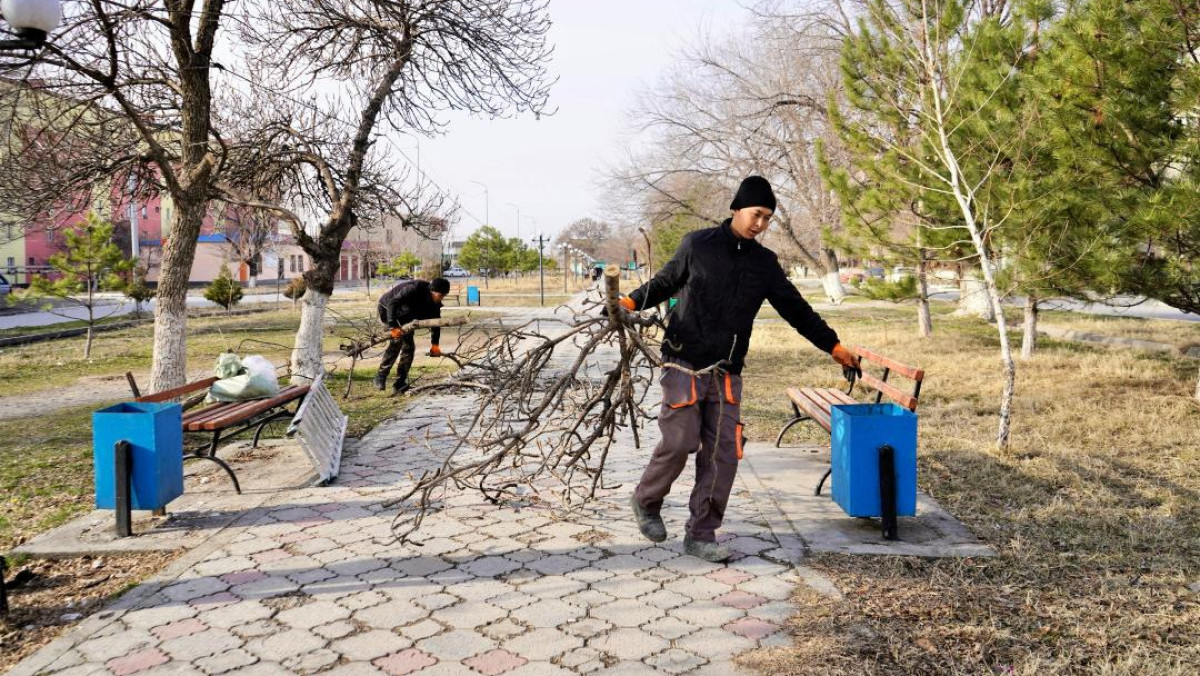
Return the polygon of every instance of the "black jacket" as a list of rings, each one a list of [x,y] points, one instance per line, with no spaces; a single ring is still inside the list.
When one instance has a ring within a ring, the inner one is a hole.
[[[433,300],[429,282],[422,280],[407,280],[399,283],[381,296],[378,302],[379,319],[389,327],[399,327],[405,323],[415,320],[440,318],[442,304]],[[440,328],[434,326],[431,330],[431,343],[438,346],[440,339]]]
[[[728,371],[741,373],[755,318],[764,300],[768,301],[790,325],[822,351],[830,352],[838,342],[838,336],[811,307],[787,278],[774,253],[754,240],[742,240],[734,234],[728,219],[719,226],[693,232],[684,237],[674,257],[648,282],[629,295],[639,308],[653,307],[678,293],[679,302],[671,315],[663,342],[663,355],[689,361],[696,368],[704,368],[724,359],[729,360]]]

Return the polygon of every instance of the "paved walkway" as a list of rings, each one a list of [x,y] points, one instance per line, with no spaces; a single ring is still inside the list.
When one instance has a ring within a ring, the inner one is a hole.
[[[631,518],[627,499],[658,434],[647,429],[642,450],[622,438],[610,456],[607,489],[585,509],[565,515],[548,508],[497,508],[470,491],[444,495],[444,509],[427,518],[420,532],[423,546],[396,545],[390,530],[395,511],[381,509],[382,502],[401,493],[412,475],[441,464],[448,418],[462,420],[474,406],[472,397],[425,398],[348,448],[340,478],[333,486],[287,493],[179,561],[156,582],[146,584],[17,667],[12,674],[346,674],[512,674],[735,674],[732,657],[754,647],[789,644],[781,625],[795,610],[787,600],[800,575],[791,565],[796,543],[779,543],[743,480],[739,478],[723,534],[738,556],[727,565],[710,564],[682,553],[681,537],[690,482],[687,471],[663,510],[672,538],[659,546],[642,539]]]

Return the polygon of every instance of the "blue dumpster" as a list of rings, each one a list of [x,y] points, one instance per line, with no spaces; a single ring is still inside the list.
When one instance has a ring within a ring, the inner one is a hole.
[[[124,440],[132,445],[132,508],[136,510],[156,510],[183,494],[182,407],[177,403],[146,403],[126,402],[93,412],[93,440],[96,508],[115,509],[116,478],[114,449],[117,442]]]
[[[467,286],[467,306],[473,305],[480,306],[480,294],[478,286]]]
[[[917,415],[902,407],[889,403],[885,404],[836,405],[831,408],[832,498],[849,515],[855,517],[882,517],[879,462],[879,447],[886,445],[894,449],[896,484],[896,516],[916,516],[916,469]]]

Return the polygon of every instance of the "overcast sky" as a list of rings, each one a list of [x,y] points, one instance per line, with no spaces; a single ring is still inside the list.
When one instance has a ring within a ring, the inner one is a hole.
[[[551,109],[558,107],[557,115],[539,120],[528,118],[492,120],[453,116],[445,136],[420,141],[420,167],[438,184],[458,195],[463,211],[454,236],[465,239],[486,217],[507,236],[517,236],[517,206],[520,210],[520,236],[528,241],[540,231],[551,236],[578,217],[604,215],[596,182],[598,168],[621,155],[625,114],[640,89],[656,80],[682,46],[693,43],[702,31],[722,34],[735,29],[748,15],[737,0],[552,0],[550,40],[555,48],[551,70],[560,79],[551,91]],[[416,160],[415,140],[395,136],[410,157]]]

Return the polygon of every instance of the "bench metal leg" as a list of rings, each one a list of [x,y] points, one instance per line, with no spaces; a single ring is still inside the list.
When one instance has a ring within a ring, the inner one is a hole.
[[[214,455],[206,455],[198,453],[190,453],[183,456],[184,460],[195,459],[204,459],[218,464],[229,476],[237,493],[241,494],[240,484],[232,468],[224,461]]]
[[[813,494],[820,497],[822,490],[823,486],[826,481],[831,475],[832,469],[830,468],[825,471],[820,480]]]
[[[794,413],[794,418],[787,422],[778,435],[775,444],[776,448],[780,447],[781,442],[784,435],[791,427],[800,422],[811,419],[810,417],[800,412],[797,406],[793,403],[792,405]]]
[[[275,413],[265,419],[257,425],[257,429],[254,436],[252,444],[252,448],[257,448],[261,435],[266,425],[276,420],[294,417],[294,412],[289,412],[286,409]]]

